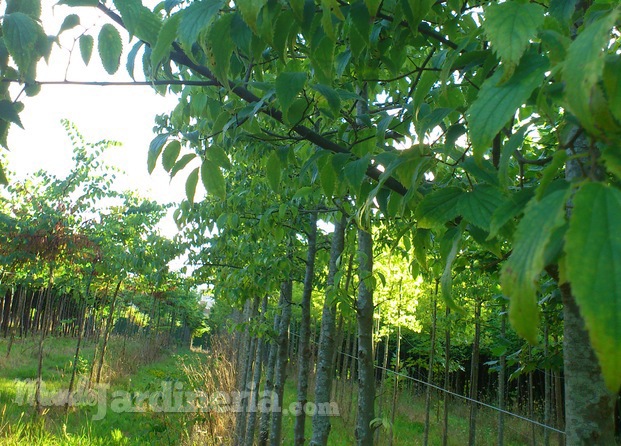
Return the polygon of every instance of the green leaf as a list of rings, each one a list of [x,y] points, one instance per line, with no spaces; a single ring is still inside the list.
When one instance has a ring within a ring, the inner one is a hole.
[[[178,27],[182,17],[182,14],[177,13],[165,20],[158,34],[155,45],[153,47],[151,55],[151,63],[154,68],[158,66],[169,54],[172,48],[172,44],[176,39]]]
[[[199,169],[197,166],[188,176],[185,186],[186,197],[190,203],[194,203],[194,199],[198,182]]]
[[[498,188],[487,185],[476,185],[472,192],[468,192],[460,196],[457,205],[457,210],[467,221],[484,230],[489,231],[493,213],[503,203],[503,196]]]
[[[417,219],[419,228],[425,228],[429,229],[435,226],[440,226],[453,219],[459,214],[457,207],[460,198],[465,192],[461,189],[456,187],[448,186],[434,191],[424,197],[417,207],[415,213],[415,218]]]
[[[610,391],[616,394],[621,387],[621,298],[621,221],[621,191],[600,183],[589,183],[582,187],[576,194],[573,201],[573,208],[565,244],[567,276],[571,284],[571,288],[586,324],[590,339],[598,358],[606,384]]]
[[[16,124],[23,129],[23,126],[19,116],[19,111],[23,108],[19,103],[17,104],[9,100],[0,100],[0,119]]]
[[[576,6],[577,0],[550,0],[550,5],[548,9],[548,13],[564,24],[568,24],[573,15]]]
[[[444,257],[445,265],[440,281],[442,296],[448,307],[455,311],[462,312],[462,308],[457,305],[452,297],[452,266],[457,256],[462,238],[462,232],[460,227],[455,227],[447,231],[443,237],[442,243],[448,246],[448,251]]]
[[[238,7],[243,19],[250,28],[256,34],[258,34],[257,24],[257,20],[260,12],[263,7],[267,4],[267,0],[239,0],[236,2],[237,8]]]
[[[508,176],[509,162],[514,153],[523,143],[525,135],[528,129],[528,125],[523,125],[520,129],[513,133],[507,142],[503,146],[501,150],[501,155],[498,168],[498,177],[501,185],[506,186],[512,184],[511,180]]]
[[[554,179],[558,176],[558,172],[564,167],[567,157],[567,152],[563,150],[559,150],[554,153],[552,161],[547,165],[543,171],[542,176],[537,187],[535,196],[537,200],[540,200],[546,192],[547,188]]]
[[[149,175],[153,172],[158,158],[170,134],[159,134],[152,140],[149,147],[148,154],[147,164]]]
[[[418,27],[421,22],[429,12],[435,2],[434,0],[401,0],[401,2],[404,14],[410,28],[415,34],[418,32]]]
[[[344,173],[345,177],[354,190],[358,191],[361,187],[363,180],[364,180],[369,163],[369,158],[370,157],[366,156],[362,158],[348,163],[344,166]]]
[[[8,180],[5,173],[2,163],[0,163],[0,185],[4,185],[4,186],[8,185]]]
[[[78,15],[76,14],[71,14],[67,16],[66,16],[60,28],[59,34],[63,32],[64,31],[72,29],[80,24],[80,20]]]
[[[488,237],[488,241],[494,238],[505,225],[512,219],[521,213],[534,194],[532,188],[527,188],[515,192],[512,196],[505,198],[505,201],[497,207],[492,216],[490,224],[490,232]]]
[[[592,90],[599,80],[604,69],[605,54],[602,50],[608,45],[611,37],[611,30],[615,23],[620,9],[616,8],[609,13],[590,23],[578,36],[572,43],[569,48],[563,72],[563,79],[565,83],[565,98],[569,109],[580,121],[585,128],[591,132],[595,130],[595,123],[590,106]]]
[[[621,122],[621,58],[617,55],[613,56],[610,56],[606,59],[603,72],[603,83],[607,100],[607,104],[610,108],[611,113],[617,121]]]
[[[501,284],[503,293],[510,298],[509,318],[512,325],[518,334],[534,345],[537,340],[539,314],[536,296],[536,282],[545,265],[544,257],[546,248],[552,237],[554,230],[563,225],[565,221],[565,205],[568,194],[568,190],[560,190],[549,194],[539,201],[532,199],[526,207],[525,213],[516,230],[513,251],[501,271]]]
[[[336,187],[336,182],[337,180],[336,173],[330,158],[329,157],[323,166],[320,171],[320,180],[322,188],[326,196],[331,199],[334,194],[334,191]]]
[[[156,42],[161,26],[161,22],[157,15],[142,4],[142,0],[114,0],[114,4],[121,15],[125,27],[130,34],[152,45]]]
[[[223,200],[226,199],[226,183],[220,167],[208,160],[204,160],[201,167],[201,179],[204,186],[207,191],[207,193]]]
[[[544,23],[545,8],[536,3],[513,1],[508,1],[503,3],[489,5],[485,10],[485,21],[483,26],[495,52],[506,65],[513,66],[517,64],[532,40],[537,34],[539,27]]]
[[[47,39],[43,30],[39,24],[31,17],[21,12],[16,12],[11,14],[5,14],[2,26],[2,31],[4,40],[6,47],[20,70],[24,73],[28,73],[31,68],[35,66],[37,61],[41,55],[37,50],[37,45],[41,39]]]
[[[175,164],[172,169],[171,168],[170,175],[171,179],[180,171],[188,165],[190,161],[191,161],[198,156],[197,155],[193,153],[190,153],[183,155]]]
[[[94,45],[94,38],[90,35],[84,35],[79,36],[79,46],[80,52],[82,59],[87,66],[92,56],[92,52]]]
[[[108,74],[113,74],[117,72],[120,64],[120,58],[122,53],[123,47],[120,35],[116,27],[111,24],[104,24],[98,36],[98,51],[104,68]]]
[[[605,164],[606,168],[609,172],[613,174],[619,179],[621,179],[621,154],[616,146],[611,147],[606,147],[603,151],[601,157]]]
[[[207,159],[211,161],[220,167],[227,169],[231,169],[231,163],[229,158],[227,154],[223,148],[217,144],[213,144],[205,151]]]
[[[181,143],[177,140],[173,140],[167,145],[163,151],[162,156],[162,166],[166,172],[170,172],[174,166],[176,162],[180,152],[181,148]]]
[[[279,192],[280,188],[281,174],[282,169],[280,160],[278,155],[276,151],[272,151],[269,156],[266,163],[266,176],[268,180],[270,186],[275,192]]]
[[[485,152],[490,146],[493,139],[515,113],[518,108],[525,103],[536,87],[540,86],[548,66],[546,59],[535,54],[527,54],[523,58],[510,80],[502,84],[498,85],[504,74],[502,69],[498,70],[495,74],[486,80],[482,86],[476,99],[469,109],[467,114],[470,125],[470,134],[474,150],[475,159],[481,160]]]
[[[299,188],[291,199],[299,199],[307,197],[311,195],[314,191],[313,187],[307,186]]]
[[[302,72],[282,72],[276,77],[275,85],[276,95],[280,102],[284,114],[286,115],[294,100],[303,89],[307,79],[306,73]]]
[[[221,84],[226,86],[229,84],[228,79],[231,57],[235,48],[231,34],[231,23],[234,16],[229,14],[217,18],[212,25],[209,32],[209,38],[210,46],[206,49],[210,62],[210,66],[217,79]]]
[[[188,7],[183,10],[183,16],[180,24],[178,28],[178,35],[180,43],[187,49],[191,49],[192,45],[197,41],[200,34],[207,29],[224,3],[222,0],[205,0],[192,2]]]
[[[320,84],[316,84],[311,87],[317,91],[326,99],[331,110],[334,115],[338,116],[340,112],[341,102],[340,96],[337,91],[330,87]]]
[[[40,19],[41,13],[41,0],[8,0],[5,12],[5,14],[11,14],[16,12],[20,12],[25,14],[31,17],[36,20]]]

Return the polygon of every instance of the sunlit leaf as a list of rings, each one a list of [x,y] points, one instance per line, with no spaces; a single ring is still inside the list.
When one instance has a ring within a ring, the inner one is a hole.
[[[423,228],[432,228],[435,226],[441,225],[455,218],[459,213],[457,206],[460,198],[465,192],[460,188],[448,186],[437,190],[425,196],[416,209],[415,216],[418,223],[418,227]]]
[[[536,3],[516,1],[509,1],[502,3],[492,4],[485,9],[485,21],[483,26],[492,44],[492,48],[504,63],[511,65],[517,64],[532,40],[537,34],[539,27],[543,24],[545,11],[544,7]]]
[[[485,81],[481,88],[477,98],[467,112],[470,126],[469,130],[474,150],[474,154],[477,159],[482,159],[483,155],[489,148],[493,139],[506,124],[516,111],[529,97],[532,93],[541,83],[548,66],[546,59],[535,54],[526,54],[509,81],[498,85],[504,74],[502,69],[498,70],[495,74]]]
[[[515,235],[513,252],[503,267],[501,275],[502,292],[510,298],[509,319],[516,332],[531,343],[536,343],[538,329],[539,313],[536,295],[536,282],[545,266],[545,250],[552,237],[554,230],[565,223],[565,205],[568,194],[568,190],[559,190],[549,194],[539,201],[532,199],[527,206],[523,217],[518,226]]]
[[[113,74],[117,72],[120,64],[120,58],[122,53],[123,47],[122,41],[119,33],[113,24],[105,24],[100,31],[98,38],[98,51],[104,68],[109,74]]]
[[[617,189],[598,183],[589,183],[582,187],[573,198],[573,208],[565,243],[567,274],[571,288],[586,324],[590,339],[599,360],[605,381],[611,392],[617,393],[621,387],[621,298],[621,211],[621,192]]]
[[[224,200],[226,197],[226,183],[220,167],[208,160],[202,162],[201,171],[201,180],[208,194]]]

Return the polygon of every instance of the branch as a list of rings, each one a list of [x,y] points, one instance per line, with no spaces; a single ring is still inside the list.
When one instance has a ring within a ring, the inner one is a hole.
[[[185,66],[213,82],[213,86],[219,86],[227,88],[241,99],[250,104],[257,104],[261,99],[244,87],[237,85],[233,81],[228,81],[228,85],[223,85],[217,80],[215,76],[207,67],[196,64],[186,55],[178,44],[175,41],[172,45],[173,49],[170,56],[172,61]],[[298,124],[290,129],[307,140],[323,149],[336,153],[341,153],[352,154],[348,149],[330,140],[325,138],[304,125]],[[270,107],[265,107],[258,110],[262,113],[270,117],[283,125],[287,126],[281,111]],[[390,177],[383,183],[386,187],[402,195],[407,194],[407,188],[394,178]],[[125,27],[120,16],[99,3],[97,7],[110,18],[118,24]],[[366,173],[367,176],[379,182],[382,172],[373,166],[368,166]]]

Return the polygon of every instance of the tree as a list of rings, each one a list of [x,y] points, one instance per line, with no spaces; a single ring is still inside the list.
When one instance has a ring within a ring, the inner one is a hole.
[[[391,219],[400,218],[443,239],[445,267],[441,282],[442,294],[450,304],[451,272],[462,241],[475,243],[493,265],[502,264],[501,280],[503,292],[510,297],[509,320],[517,332],[531,343],[538,342],[537,280],[545,272],[558,281],[564,299],[566,356],[567,436],[569,443],[603,442],[610,440],[612,393],[621,388],[620,365],[620,242],[613,229],[621,223],[621,201],[618,147],[621,133],[619,101],[618,8],[612,1],[512,1],[322,2],[166,2],[151,11],[139,1],[62,0],[61,5],[97,7],[111,19],[98,33],[98,49],[106,70],[117,71],[122,47],[119,26],[139,39],[127,59],[131,73],[141,50],[146,77],[181,95],[178,107],[158,120],[160,133],[149,149],[151,167],[161,154],[173,176],[190,163],[196,164],[187,179],[191,198],[200,175],[210,195],[227,200],[223,170],[236,171],[220,155],[246,149],[249,140],[260,140],[268,150],[248,151],[258,160],[279,158],[268,170],[284,169],[294,152],[303,166],[314,171],[312,181],[328,197],[350,195],[361,215],[370,210]],[[35,94],[40,85],[36,81],[36,61],[47,56],[56,39],[46,39],[39,22],[39,2],[8,1],[2,25],[5,56],[0,63],[2,80],[22,83],[27,94]],[[20,105],[3,92],[1,125],[19,124]],[[81,39],[84,58],[88,62],[94,39],[88,30]],[[169,138],[180,142],[163,148]],[[63,32],[77,21],[71,18]]]

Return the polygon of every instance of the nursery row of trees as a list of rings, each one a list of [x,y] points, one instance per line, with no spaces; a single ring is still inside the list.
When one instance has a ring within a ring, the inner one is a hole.
[[[39,382],[41,377],[44,339],[50,335],[76,337],[77,342],[72,379],[73,384],[83,339],[94,341],[98,347],[91,364],[91,381],[99,384],[109,338],[113,332],[127,336],[140,334],[150,341],[183,343],[189,345],[192,335],[200,333],[204,318],[204,306],[191,280],[180,273],[169,269],[169,264],[182,253],[182,248],[176,243],[158,234],[157,225],[167,212],[167,206],[144,199],[132,192],[118,192],[113,185],[117,173],[103,160],[105,152],[117,144],[107,141],[88,144],[70,123],[64,122],[73,146],[73,168],[63,179],[42,170],[23,181],[14,182],[3,191],[0,208],[0,335],[9,339],[7,357],[15,338],[37,336],[39,340]]]
[[[178,94],[179,102],[173,111],[156,117],[157,135],[149,147],[148,168],[153,171],[159,161],[171,177],[187,172],[187,199],[175,213],[196,268],[195,279],[212,285],[216,299],[253,316],[264,298],[280,290],[278,317],[269,331],[278,345],[266,370],[266,379],[282,399],[294,279],[302,281],[299,354],[308,353],[312,289],[324,295],[316,361],[315,403],[328,401],[331,389],[337,309],[349,308],[356,318],[358,391],[355,436],[359,445],[372,445],[376,426],[374,330],[379,291],[387,287],[390,300],[398,299],[398,289],[414,290],[377,268],[377,256],[390,251],[395,262],[434,289],[418,302],[440,297],[453,314],[474,313],[474,346],[488,336],[487,329],[475,321],[494,311],[502,333],[504,311],[490,308],[493,296],[501,293],[508,298],[508,322],[520,337],[543,350],[548,364],[555,349],[545,339],[563,342],[564,412],[567,444],[614,444],[614,405],[621,383],[621,285],[621,242],[614,229],[621,224],[619,144],[621,140],[619,14],[618,2],[603,0],[511,0],[503,2],[480,0],[298,1],[237,0],[230,2],[164,0],[150,9],[139,0],[60,0],[68,15],[57,34],[47,37],[40,24],[41,1],[8,1],[2,24],[4,50],[0,68],[3,84],[20,83],[24,94],[34,95],[45,84],[36,80],[36,62],[53,57],[51,50],[57,44],[89,64],[95,43],[104,68],[113,75],[119,68],[124,43],[120,33],[137,38],[125,61],[132,78],[141,65],[145,77],[158,91]],[[18,104],[6,87],[0,123],[20,125]],[[320,415],[313,420],[312,444],[327,444],[330,420]],[[334,224],[328,253],[316,229],[318,220]],[[80,6],[99,12],[101,27],[83,27],[80,19],[89,13]],[[271,444],[279,443],[281,417],[273,416],[269,433]],[[247,441],[250,422],[240,415],[236,441]],[[246,366],[239,382],[244,387],[262,369]],[[304,366],[298,378],[300,402],[307,393]],[[209,193],[206,201],[194,202],[199,181]],[[562,334],[554,335],[560,316],[553,305],[562,305]],[[495,356],[507,363],[515,347]],[[433,329],[431,345],[437,344],[439,332]],[[476,380],[470,380],[470,392],[477,393]],[[452,324],[451,341],[461,331]],[[296,438],[299,445],[302,420],[300,416]],[[431,348],[430,364],[439,359]]]

